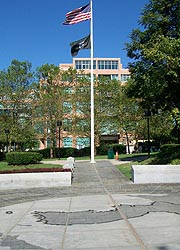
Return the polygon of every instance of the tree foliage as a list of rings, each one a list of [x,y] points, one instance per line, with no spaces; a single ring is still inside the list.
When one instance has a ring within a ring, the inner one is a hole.
[[[9,133],[8,138],[10,144],[12,143],[20,146],[26,147],[30,147],[29,143],[34,137],[34,130],[32,127],[32,103],[33,97],[32,84],[34,80],[34,76],[31,68],[31,64],[27,61],[21,62],[17,60],[13,60],[7,70],[0,71],[0,101],[1,109],[0,124],[2,131],[6,129]],[[1,133],[1,142],[6,142],[6,135],[3,133]]]
[[[133,30],[130,36],[131,41],[126,46],[128,56],[135,61],[129,65],[131,73],[131,79],[128,85],[127,92],[129,96],[133,96],[139,99],[143,107],[150,108],[153,106],[155,108],[168,109],[170,110],[175,107],[179,109],[180,107],[180,101],[178,97],[180,93],[180,0],[174,0],[170,1],[166,0],[150,0],[149,4],[145,5],[142,15],[139,22],[141,26],[141,28]]]
[[[7,139],[5,129],[9,131],[8,137],[9,143],[18,145],[24,149],[33,147],[34,138],[42,140],[45,144],[45,140],[50,142],[51,149],[57,145],[58,133],[57,122],[61,120],[62,124],[60,129],[64,136],[61,135],[61,142],[63,137],[86,138],[90,138],[91,122],[90,78],[82,72],[80,73],[70,67],[67,71],[61,71],[58,66],[46,64],[37,69],[36,84],[34,81],[34,75],[31,69],[31,64],[28,62],[20,62],[14,59],[7,70],[0,71],[0,100],[1,110],[0,120],[1,132],[0,141],[5,144]],[[94,79],[94,91],[95,135],[95,142],[98,146],[102,134],[110,134],[116,135],[119,133],[128,135],[132,134],[137,140],[141,138],[147,139],[146,122],[144,118],[144,113],[136,98],[127,98],[125,90],[127,89],[118,81],[105,77]],[[170,120],[166,115],[160,117],[152,118],[151,125],[152,130],[151,134],[153,138],[160,138],[161,141],[163,136],[168,137],[171,124],[176,124],[179,126],[179,111],[175,108]],[[168,123],[168,129],[164,129],[160,121],[164,121],[167,126]],[[158,124],[158,130],[152,128]]]
[[[41,129],[42,134],[41,139],[45,145],[46,146],[47,146],[45,140],[49,139],[51,149],[55,146],[57,122],[59,120],[63,121],[62,120],[62,96],[63,90],[60,85],[59,82],[59,76],[60,72],[59,67],[54,65],[55,64],[48,65],[50,64],[45,64],[38,68],[37,69],[38,83],[37,100],[35,116],[36,116],[36,127],[39,131],[36,132],[40,132]]]

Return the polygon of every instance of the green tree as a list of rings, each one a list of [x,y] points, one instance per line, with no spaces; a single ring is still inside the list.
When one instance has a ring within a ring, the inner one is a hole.
[[[72,97],[74,100],[75,109],[74,110],[75,112],[74,127],[73,129],[76,134],[80,137],[86,137],[90,138],[90,124],[91,116],[90,111],[91,113],[90,106],[90,79],[88,75],[85,75],[82,71],[77,78],[76,83],[74,87],[74,93]],[[77,77],[77,73],[76,71],[76,75]]]
[[[0,72],[0,87],[1,91],[0,95],[1,103],[0,101],[1,107],[1,118],[0,116],[1,129],[5,130],[5,129],[9,131],[8,138],[10,144],[17,145],[21,146],[22,149],[27,146],[30,146],[29,142],[33,141],[35,134],[32,125],[32,107],[33,95],[32,84],[34,79],[32,70],[31,69],[31,63],[27,62],[28,61],[22,62],[14,59],[8,69]],[[3,135],[1,139],[4,141],[5,136]],[[28,136],[26,135],[28,130]]]
[[[44,142],[49,139],[51,151],[51,157],[53,157],[53,149],[56,145],[57,125],[57,121],[62,120],[62,99],[63,91],[59,79],[60,70],[59,67],[53,64],[49,65],[50,64],[45,64],[38,68],[37,69],[38,85],[39,91],[37,91],[38,96],[37,101],[35,112],[36,119],[35,120],[35,125],[37,129],[37,132],[42,133],[43,138],[39,138]]]
[[[142,114],[139,106],[137,101],[132,98],[128,98],[125,93],[125,89],[121,82],[117,80],[113,80],[106,78],[100,78],[95,88],[96,92],[96,121],[99,125],[99,138],[102,134],[106,134],[117,135],[119,132],[122,136],[126,135],[126,141],[129,146],[129,137],[131,134],[133,139],[138,138],[137,128],[139,127],[138,122],[142,119]]]
[[[116,122],[117,118],[117,113],[119,102],[120,102],[119,97],[120,86],[120,82],[116,80],[112,80],[107,77],[100,77],[97,81],[95,88],[95,115],[96,121],[98,125],[99,131],[99,137],[103,134],[117,134],[118,132],[118,127]]]
[[[180,47],[180,4],[179,0],[173,0],[170,2],[166,0],[151,0],[145,7],[141,17],[140,22],[142,29],[136,29],[132,31],[130,38],[131,38],[131,42],[126,45],[127,53],[130,58],[134,59],[134,62],[130,64],[131,78],[129,85],[128,93],[130,96],[134,96],[140,99],[143,105],[149,108],[153,105],[159,108],[169,109],[180,106],[180,102],[178,97],[180,92]]]
[[[129,64],[131,75],[131,79],[127,85],[127,92],[128,96],[138,98],[143,108],[153,110],[153,109],[170,110],[170,111],[176,108],[180,109],[180,102],[179,98],[180,92],[180,0],[174,0],[170,1],[164,0],[150,0],[148,4],[144,8],[142,15],[139,21],[141,28],[133,30],[130,36],[131,41],[126,46],[128,56],[133,59],[133,62]]]

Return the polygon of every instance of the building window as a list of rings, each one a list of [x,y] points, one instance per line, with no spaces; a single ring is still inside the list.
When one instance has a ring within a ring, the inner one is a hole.
[[[111,61],[111,69],[118,69],[118,61]]]
[[[10,115],[12,111],[9,109],[4,108],[0,108],[0,115],[9,116],[10,116]]]
[[[72,138],[68,137],[64,137],[66,138],[63,138],[63,146],[64,148],[71,147],[72,147]]]
[[[71,76],[68,74],[63,74],[61,77],[63,78],[61,80],[65,82],[72,82],[73,80],[72,76]]]
[[[63,89],[63,92],[66,94],[73,94],[73,92],[74,92],[72,87],[67,87]]]
[[[101,75],[103,74],[100,75],[99,73],[98,78],[99,80],[104,79],[110,80],[111,79],[111,75],[105,74],[107,75]]]
[[[121,81],[128,81],[126,80],[130,79],[130,75],[128,74],[121,74]]]
[[[86,105],[86,103],[80,102],[76,102],[76,113],[79,114],[83,114],[84,105]]]
[[[51,146],[51,142],[50,138],[47,138],[47,147],[50,147]]]
[[[64,119],[63,122],[63,130],[65,131],[69,131],[67,132],[72,131],[72,119]]]
[[[118,69],[118,60],[99,60],[98,63],[98,69]]]
[[[89,129],[89,124],[87,120],[82,119],[78,119],[76,122],[76,125],[77,129],[83,132],[90,130]]]
[[[92,69],[91,68],[91,60],[76,60],[75,63],[75,69],[80,70]],[[96,62],[97,61],[93,60],[93,69],[96,69]]]
[[[42,122],[38,122],[40,123],[36,123],[34,126],[34,130],[35,128],[36,133],[40,134],[44,134],[44,123]]]
[[[76,74],[77,80],[81,79],[85,79],[90,80],[91,78],[90,74]]]
[[[111,76],[111,80],[118,80],[118,74],[112,74]]]
[[[90,138],[86,138],[80,137],[76,139],[76,145],[77,149],[80,149],[85,147],[89,147],[90,145]]]
[[[64,102],[63,105],[63,112],[66,114],[70,114],[72,111],[72,104],[69,102]]]

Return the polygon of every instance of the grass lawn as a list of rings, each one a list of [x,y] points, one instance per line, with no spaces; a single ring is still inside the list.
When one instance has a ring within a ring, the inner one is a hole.
[[[132,163],[125,163],[127,164],[123,164],[118,166],[117,167],[121,173],[122,173],[129,179],[133,178],[132,177],[132,173],[131,169]]]
[[[17,166],[18,165],[12,166],[14,165],[8,165],[8,163],[6,162],[0,162],[0,171],[11,170],[18,170],[31,169],[46,168],[62,168],[62,165],[48,164],[49,163],[45,164],[40,164],[42,163],[38,164],[23,165]]]
[[[90,162],[90,156],[84,156],[82,157],[75,157],[75,160],[83,160],[81,161],[85,160],[89,160]],[[109,157],[106,155],[96,155],[95,157],[96,161],[98,159],[106,159]],[[48,161],[46,162],[51,161],[54,160],[52,161],[59,160],[59,158],[55,158],[49,159],[50,158],[46,159],[43,159],[43,161]],[[60,160],[67,160],[67,158],[60,158]]]

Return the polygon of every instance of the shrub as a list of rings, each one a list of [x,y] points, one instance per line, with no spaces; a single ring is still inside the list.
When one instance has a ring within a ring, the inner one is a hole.
[[[83,148],[77,151],[79,151],[78,154],[79,152],[79,156],[90,156],[91,152],[91,148],[90,147],[87,147]]]
[[[79,149],[69,147],[67,148],[60,148],[60,158],[66,158],[71,156],[73,157],[86,156],[90,155],[90,147],[86,147],[79,150]],[[50,148],[46,148],[38,151],[41,155],[42,153],[43,158],[50,158]],[[53,151],[53,157],[58,158],[59,158],[59,148],[54,148]]]
[[[60,148],[60,158],[66,158],[71,156],[73,157],[77,157],[90,156],[91,154],[91,149],[90,147],[86,147],[81,149],[78,149],[69,147],[67,148]],[[96,154],[99,155],[107,155],[108,153],[108,149],[112,147],[115,154],[117,150],[119,154],[123,154],[126,153],[126,149],[125,145],[121,144],[113,144],[107,145],[109,144],[103,144],[103,145],[96,147]],[[41,155],[42,153],[43,158],[50,158],[50,148],[46,148],[38,151]],[[53,151],[53,157],[58,158],[59,158],[59,148],[54,148]]]
[[[66,158],[70,156],[77,157],[90,156],[91,154],[91,147],[86,147],[81,149],[71,148],[61,148],[60,150],[60,154],[62,158]],[[109,145],[107,144],[103,144],[103,145],[96,147],[96,154],[99,155],[107,155],[108,153],[108,149],[112,147],[115,154],[117,150],[119,154],[123,154],[126,153],[126,149],[125,145],[119,144],[113,144]],[[56,154],[58,158],[58,153],[56,153]],[[58,149],[55,150],[58,152]]]
[[[113,148],[114,154],[115,154],[117,150],[118,152],[118,154],[122,154],[126,153],[126,146],[122,144],[103,144],[98,147],[96,147],[96,151],[97,155],[107,155],[108,153],[108,149]]]
[[[169,155],[168,156],[175,154],[173,153],[179,153],[180,156],[180,144],[165,144],[161,146],[159,156],[162,157]]]
[[[113,149],[115,155],[116,151],[118,151],[118,154],[125,154],[126,152],[126,146],[123,144],[112,144],[111,146]]]
[[[38,151],[43,157],[43,158],[47,159],[45,158],[50,158],[50,148],[45,148],[47,149],[42,149]]]
[[[161,146],[160,151],[157,156],[158,159],[163,163],[172,163],[170,162],[176,159],[180,159],[180,144],[166,144]]]
[[[5,152],[0,152],[0,161],[3,161],[5,158]]]
[[[90,155],[90,147],[86,147],[81,149],[72,148],[71,147],[67,148],[61,148],[60,150],[60,157],[62,158],[66,158],[71,156],[74,157],[86,156]],[[58,157],[59,156],[58,152],[59,154],[59,149],[57,148],[55,149],[56,153],[56,157]]]
[[[148,147],[150,146],[151,151],[156,152],[159,150],[160,146],[160,144],[159,143],[155,141],[150,141],[148,144],[148,141],[144,141],[146,142],[138,142],[138,147],[141,147],[142,149],[142,153],[148,152]]]
[[[99,155],[107,155],[109,147],[110,146],[106,144],[102,144],[104,145],[101,145],[97,147],[96,148],[96,154]]]
[[[180,165],[180,159],[175,159],[171,161],[171,164],[174,165]]]
[[[23,165],[34,164],[39,163],[42,159],[43,158],[41,154],[40,153],[28,152],[11,152],[6,154],[6,161],[7,161],[9,165]]]
[[[74,157],[75,155],[75,153],[77,149],[69,147],[67,148],[60,148],[60,158],[66,158],[71,156]],[[55,150],[56,154],[55,152],[56,157],[59,157],[59,150],[57,147]]]

